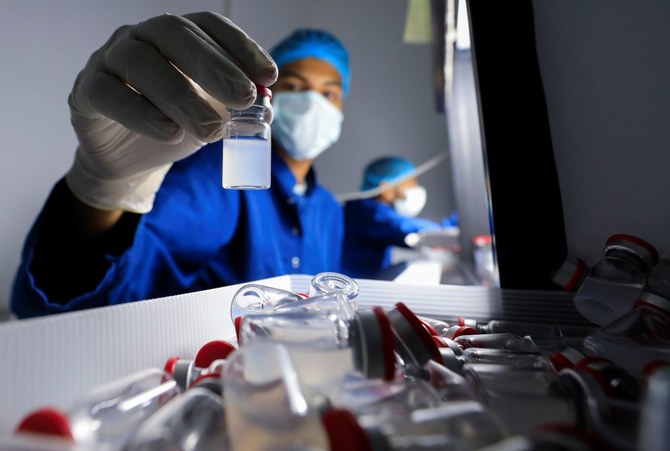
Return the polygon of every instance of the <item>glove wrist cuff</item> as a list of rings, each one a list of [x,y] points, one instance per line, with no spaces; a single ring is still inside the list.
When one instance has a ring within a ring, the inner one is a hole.
[[[152,211],[155,196],[166,174],[172,165],[171,163],[146,171],[121,178],[107,179],[97,176],[86,170],[79,158],[75,158],[73,165],[65,176],[65,182],[74,195],[85,204],[101,210],[121,210],[134,213],[144,214]]]

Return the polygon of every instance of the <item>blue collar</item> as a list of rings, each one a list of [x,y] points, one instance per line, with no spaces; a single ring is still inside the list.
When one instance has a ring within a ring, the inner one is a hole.
[[[293,188],[296,183],[296,179],[295,177],[284,160],[278,152],[273,150],[271,154],[271,166],[273,181],[273,183],[276,183],[283,194],[288,195],[292,197],[296,196],[293,192]],[[316,185],[316,176],[313,166],[308,172],[306,176],[307,189],[305,193],[305,197],[310,196]]]

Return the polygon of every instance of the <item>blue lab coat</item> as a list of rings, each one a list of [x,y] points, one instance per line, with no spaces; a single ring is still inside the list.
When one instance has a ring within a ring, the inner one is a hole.
[[[345,234],[342,261],[342,271],[351,277],[372,278],[380,271],[391,266],[391,251],[393,246],[408,248],[404,238],[409,234],[432,229],[441,229],[440,223],[421,218],[412,218],[399,215],[392,206],[375,199],[366,199],[347,201],[344,207]]]
[[[191,156],[173,165],[159,190],[152,211],[139,217],[131,242],[119,255],[107,254],[108,267],[97,286],[71,299],[54,301],[39,286],[40,274],[34,274],[32,262],[37,242],[44,233],[45,211],[59,208],[53,192],[26,239],[20,265],[15,280],[11,298],[12,311],[21,318],[123,303],[246,282],[290,273],[313,274],[325,271],[339,271],[343,236],[343,209],[330,192],[317,184],[314,169],[307,174],[307,192],[303,196],[293,193],[295,178],[283,160],[273,152],[271,189],[265,190],[224,190],[221,185],[222,153],[220,141],[206,146]]]

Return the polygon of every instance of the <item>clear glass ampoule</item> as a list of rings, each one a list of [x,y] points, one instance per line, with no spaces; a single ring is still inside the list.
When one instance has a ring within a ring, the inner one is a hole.
[[[228,109],[231,114],[231,120],[224,125],[223,146],[223,161],[222,186],[226,189],[266,189],[270,187],[271,181],[271,129],[265,118],[271,108],[270,101],[272,95],[270,89],[257,84],[257,97],[255,103],[245,110]]]

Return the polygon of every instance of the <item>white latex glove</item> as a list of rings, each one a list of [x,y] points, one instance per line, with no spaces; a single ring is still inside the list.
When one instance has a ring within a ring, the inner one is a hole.
[[[225,119],[225,105],[242,110],[252,104],[256,96],[255,83],[268,86],[276,81],[278,70],[272,58],[242,30],[225,17],[214,13],[202,12],[179,16],[166,14],[149,19],[136,25],[119,27],[103,47],[94,53],[78,76],[68,99],[71,112],[71,121],[79,142],[74,162],[65,179],[72,193],[88,205],[105,210],[122,210],[139,213],[150,212],[157,191],[172,163],[193,154],[205,144],[220,139]]]

